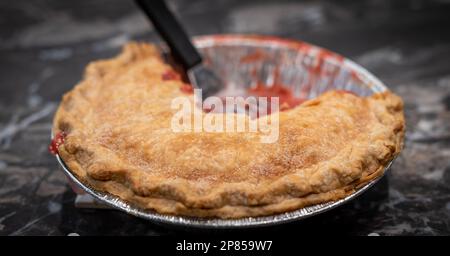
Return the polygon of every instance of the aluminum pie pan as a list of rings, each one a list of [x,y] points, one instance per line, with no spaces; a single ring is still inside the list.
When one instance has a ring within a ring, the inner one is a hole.
[[[233,77],[228,74],[237,71],[235,65],[230,69],[224,68],[223,61],[227,61],[230,56],[226,56],[217,57],[211,54],[210,48],[218,47],[222,51],[221,47],[232,47],[231,52],[233,56],[237,53],[235,47],[265,48],[271,56],[273,51],[284,47],[294,51],[307,51],[306,56],[311,52],[317,56],[324,52],[328,53],[324,58],[330,58],[332,63],[338,62],[339,74],[343,73],[346,80],[342,79],[338,82],[325,79],[327,84],[322,81],[324,74],[312,74],[310,69],[302,70],[309,78],[307,90],[298,90],[293,94],[306,93],[307,98],[313,98],[327,90],[334,89],[343,89],[352,91],[362,96],[385,91],[387,87],[379,80],[369,72],[354,62],[328,50],[299,41],[266,36],[246,35],[211,35],[194,38],[195,44],[207,60],[207,64],[213,69],[215,65],[225,70],[224,77]],[[392,164],[393,160],[386,165],[381,176],[375,178],[351,194],[340,200],[304,207],[297,210],[267,216],[232,219],[206,218],[159,214],[155,211],[140,208],[123,200],[117,196],[96,189],[81,182],[71,171],[60,156],[56,154],[56,159],[69,179],[86,192],[104,204],[132,215],[155,222],[185,227],[206,228],[239,228],[269,226],[304,219],[333,209],[350,201],[366,191],[380,180]],[[257,79],[270,81],[270,75],[264,74],[257,74]],[[239,74],[237,80],[248,79],[245,74]],[[279,62],[273,65],[280,65]],[[293,58],[298,59],[298,55]],[[327,61],[323,61],[322,66]],[[306,89],[304,84],[302,89]],[[314,84],[310,85],[312,80]]]

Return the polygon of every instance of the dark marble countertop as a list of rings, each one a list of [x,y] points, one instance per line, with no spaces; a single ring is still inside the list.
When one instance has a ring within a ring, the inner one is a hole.
[[[299,39],[328,48],[354,60],[375,74],[404,99],[407,122],[406,146],[386,176],[365,194],[342,207],[312,218],[275,227],[238,231],[251,233],[292,231],[300,234],[409,235],[450,235],[450,14],[450,1],[399,0],[331,1],[240,1],[236,0],[194,1],[176,0],[169,3],[190,34],[243,33],[266,34]],[[83,67],[90,61],[115,55],[127,40],[142,40],[157,41],[158,37],[131,1],[60,1],[56,0],[34,1],[0,1],[0,235],[66,235],[73,232],[82,235],[108,234],[113,235],[151,235],[196,232],[219,233],[236,231],[222,231],[182,229],[155,224],[117,211],[78,209],[74,207],[74,196],[55,160],[47,151],[52,117],[62,94],[70,89],[81,78]]]

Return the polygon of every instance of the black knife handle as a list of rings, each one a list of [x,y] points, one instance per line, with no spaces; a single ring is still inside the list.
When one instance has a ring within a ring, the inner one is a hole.
[[[163,0],[135,0],[137,4],[145,13],[149,18],[158,32],[159,32],[170,48],[175,59],[179,61],[186,70],[188,70],[201,62],[202,60],[201,56],[191,42],[188,36],[169,9]]]

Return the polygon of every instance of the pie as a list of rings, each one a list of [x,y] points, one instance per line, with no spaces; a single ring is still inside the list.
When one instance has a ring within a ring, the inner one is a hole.
[[[279,112],[279,138],[277,142],[265,144],[260,142],[258,132],[229,132],[225,133],[197,132],[174,133],[170,127],[170,120],[176,110],[170,108],[173,97],[184,96],[193,99],[189,88],[169,65],[164,62],[155,46],[142,43],[128,43],[116,58],[91,62],[86,69],[84,79],[73,89],[65,94],[54,118],[53,133],[58,136],[57,152],[76,177],[82,182],[98,190],[108,192],[135,206],[163,214],[203,217],[234,218],[269,215],[291,211],[310,205],[341,199],[382,174],[386,166],[402,149],[405,126],[402,100],[390,91],[363,97],[342,91],[330,91],[288,110]]]

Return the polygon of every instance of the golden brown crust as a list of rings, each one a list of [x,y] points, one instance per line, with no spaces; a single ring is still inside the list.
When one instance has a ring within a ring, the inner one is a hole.
[[[54,132],[64,131],[68,134],[64,144],[59,147],[59,153],[67,165],[82,182],[116,195],[133,204],[165,214],[229,218],[266,215],[294,210],[308,205],[340,199],[351,193],[357,188],[382,174],[385,165],[399,153],[402,147],[405,126],[401,99],[389,91],[364,98],[345,93],[331,91],[288,111],[280,113],[280,134],[277,143],[265,144],[260,142],[261,134],[245,132],[225,133],[173,133],[170,127],[170,121],[176,110],[171,109],[171,100],[178,96],[187,96],[180,89],[182,82],[177,80],[162,80],[163,74],[172,69],[160,59],[157,49],[147,44],[129,43],[118,57],[108,60],[93,62],[87,68],[84,80],[64,96],[54,120]]]

